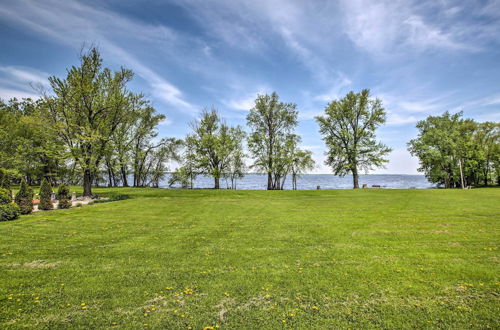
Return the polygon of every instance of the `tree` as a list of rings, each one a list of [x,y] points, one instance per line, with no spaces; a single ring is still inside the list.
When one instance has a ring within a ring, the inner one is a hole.
[[[483,181],[484,186],[487,186],[492,177],[492,173],[494,173],[495,161],[500,155],[500,124],[492,122],[485,122],[483,123],[479,123],[473,138],[474,142],[473,150],[475,153],[477,159],[479,175],[478,175]]]
[[[286,152],[287,148],[296,138],[293,132],[297,124],[297,118],[298,114],[295,104],[279,102],[279,96],[275,92],[270,95],[258,95],[255,101],[255,106],[251,109],[247,117],[247,124],[251,128],[251,132],[248,138],[248,146],[252,155],[255,160],[252,167],[267,174],[268,178],[267,183],[267,190],[273,190],[282,189],[282,181],[286,174],[282,170],[286,167],[283,161],[288,159]]]
[[[58,208],[61,209],[67,209],[71,207],[72,206],[72,202],[70,196],[70,191],[68,186],[64,184],[62,184],[58,186],[57,194],[58,204]]]
[[[7,103],[0,101],[0,167],[7,168],[27,179],[28,184],[34,184],[39,181],[43,177],[47,177],[54,181],[62,176],[65,168],[64,159],[66,153],[61,141],[50,129],[47,129],[45,120],[41,115],[40,111],[43,106],[43,100],[33,101],[29,99],[24,99],[20,101],[16,99],[12,99]]]
[[[52,188],[49,182],[45,177],[42,181],[40,188],[40,199],[38,209],[41,210],[51,210],[53,209],[52,196]]]
[[[232,131],[234,136],[233,138],[235,142],[234,149],[230,155],[228,165],[224,177],[229,179],[231,183],[231,189],[236,189],[236,180],[244,178],[247,167],[244,160],[245,156],[243,149],[243,142],[246,135],[244,131],[238,127]]]
[[[495,172],[495,160],[498,156],[498,148],[500,137],[498,123],[477,123],[470,119],[462,119],[462,112],[452,114],[446,112],[440,116],[430,116],[423,120],[418,122],[416,126],[419,131],[419,135],[408,143],[408,149],[412,155],[417,156],[420,162],[419,171],[423,172],[429,181],[448,188],[459,187],[464,188],[471,185],[479,185],[481,180],[485,185],[494,180],[492,176]]]
[[[195,167],[199,173],[212,176],[214,179],[214,189],[220,189],[220,179],[228,169],[232,155],[238,150],[242,131],[240,127],[230,127],[222,121],[216,109],[212,107],[211,111],[203,110],[200,120],[192,123],[193,133],[187,137],[187,144],[193,147],[195,159]]]
[[[67,78],[61,79],[53,76],[48,78],[54,95],[45,95],[46,116],[55,132],[65,143],[75,161],[83,171],[83,196],[92,196],[91,185],[96,171],[104,155],[107,144],[121,121],[126,108],[130,106],[130,98],[134,95],[126,89],[126,85],[131,79],[133,75],[132,71],[123,68],[119,71],[113,72],[107,68],[102,69],[102,58],[96,48],[91,48],[88,52],[81,55],[79,68],[74,66],[67,70]]]
[[[28,186],[26,182],[23,177],[21,183],[20,188],[15,197],[15,203],[19,206],[21,214],[28,214],[32,213],[33,207],[33,190]]]
[[[291,169],[292,177],[292,186],[293,190],[297,190],[297,179],[301,174],[314,168],[315,163],[312,157],[312,152],[303,150],[297,149],[294,153],[292,157]]]
[[[353,177],[353,189],[359,188],[359,170],[369,171],[374,167],[381,167],[388,160],[384,157],[392,150],[376,140],[375,132],[378,127],[386,122],[385,111],[379,99],[371,99],[369,90],[365,89],[358,93],[349,92],[344,98],[330,102],[325,109],[325,115],[316,117],[324,141],[328,149],[326,153],[327,157],[325,164],[331,166],[334,174],[342,176],[351,173]]]
[[[178,167],[171,175],[168,181],[170,187],[178,183],[180,184],[182,188],[188,188],[193,189],[194,185],[194,181],[199,174],[196,168],[196,161],[195,146],[192,140],[187,137],[182,146],[183,148],[182,156],[180,158],[182,166]]]

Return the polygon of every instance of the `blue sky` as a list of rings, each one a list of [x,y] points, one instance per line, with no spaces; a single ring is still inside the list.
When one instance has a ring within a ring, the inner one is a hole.
[[[159,112],[166,114],[168,119],[160,125],[160,135],[183,138],[188,130],[188,125],[204,107],[216,106],[229,124],[244,124],[246,115],[257,93],[277,91],[283,101],[296,103],[299,111],[299,128],[303,147],[312,151],[317,162],[316,173],[328,173],[329,169],[323,164],[324,147],[313,117],[321,113],[328,101],[341,97],[351,90],[371,89],[372,95],[381,98],[387,112],[387,124],[378,131],[378,137],[393,149],[386,169],[375,170],[371,173],[417,173],[418,161],[412,158],[406,150],[406,142],[416,136],[415,123],[429,115],[440,114],[445,111],[464,111],[464,115],[480,121],[500,121],[500,1],[490,0],[453,1],[443,0],[421,1],[388,1],[350,0],[328,1],[245,0],[93,1],[46,0],[42,1],[3,0],[0,9],[0,98],[38,96],[30,85],[47,86],[47,76],[64,76],[66,68],[79,62],[77,58],[83,43],[98,45],[107,66],[117,69],[122,66],[132,69],[136,75],[130,87],[147,95]]]

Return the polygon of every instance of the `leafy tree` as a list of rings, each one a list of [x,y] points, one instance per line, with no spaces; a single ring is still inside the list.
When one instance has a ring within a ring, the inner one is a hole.
[[[286,152],[296,139],[296,135],[293,132],[297,124],[297,119],[298,113],[296,109],[296,105],[291,103],[284,103],[279,101],[279,96],[275,92],[270,95],[258,95],[255,101],[255,106],[251,109],[247,117],[247,123],[251,130],[248,140],[248,144],[249,150],[254,159],[253,167],[268,174],[267,187],[268,190],[276,190],[282,188],[283,178],[286,178],[286,174],[283,170],[287,168],[286,163],[290,162],[289,154]]]
[[[147,102],[142,102],[140,106],[136,106],[138,120],[136,120],[132,129],[132,154],[134,181],[134,187],[146,185],[145,180],[147,174],[148,158],[154,151],[166,143],[164,139],[158,143],[153,143],[153,139],[157,137],[158,133],[155,129],[161,121],[162,121],[166,118],[164,115],[156,113],[154,108]]]
[[[107,144],[121,121],[126,108],[130,106],[130,99],[133,95],[126,89],[126,85],[133,76],[132,71],[123,68],[119,71],[113,72],[107,68],[102,69],[102,58],[96,48],[92,48],[86,53],[80,56],[80,66],[68,69],[66,78],[49,77],[49,81],[54,95],[45,95],[46,116],[55,132],[64,142],[83,173],[83,196],[92,196],[91,186],[96,171],[104,155]]]
[[[233,153],[237,151],[241,142],[237,139],[241,136],[242,129],[238,127],[233,128],[223,123],[218,114],[216,109],[211,109],[210,111],[206,110],[202,112],[200,120],[192,123],[193,133],[187,137],[187,144],[192,146],[195,158],[195,167],[199,173],[209,175],[214,178],[214,189],[220,189],[220,179],[227,171]]]
[[[183,151],[182,155],[180,159],[182,165],[173,172],[169,178],[168,183],[170,187],[178,183],[180,184],[182,188],[188,188],[193,189],[194,181],[199,174],[196,168],[196,162],[195,145],[193,141],[187,137],[185,141],[183,141]]]
[[[365,89],[358,93],[349,92],[344,98],[330,102],[326,107],[324,116],[317,116],[316,119],[319,125],[321,133],[328,149],[325,164],[331,166],[334,174],[343,176],[349,173],[353,175],[353,188],[359,188],[359,178],[358,171],[363,170],[367,171],[375,167],[381,167],[388,160],[384,157],[392,150],[376,140],[375,132],[378,127],[386,122],[385,111],[379,99],[371,99],[369,90]]]
[[[42,181],[40,188],[40,200],[38,208],[40,210],[51,210],[53,209],[52,196],[52,188],[50,183],[45,177]]]
[[[28,214],[32,213],[33,207],[33,190],[28,186],[26,182],[23,177],[21,183],[20,188],[15,197],[15,203],[19,206],[21,214]]]
[[[440,116],[430,116],[417,123],[418,137],[408,142],[408,148],[411,154],[418,157],[420,162],[419,171],[423,172],[429,181],[441,185],[447,188],[460,187],[464,188],[473,184],[478,185],[482,180],[484,185],[487,185],[492,175],[495,171],[495,160],[498,156],[498,146],[500,137],[498,124],[489,122],[479,124],[470,119],[462,119],[462,112],[452,114],[446,112]]]
[[[310,151],[297,149],[294,153],[292,157],[291,167],[292,179],[292,184],[293,190],[297,190],[297,178],[303,173],[310,170],[314,169],[315,163],[312,157],[312,152]]]
[[[179,151],[184,141],[178,139],[172,138],[162,139],[159,145],[150,156],[148,161],[149,165],[147,172],[148,172],[149,181],[148,185],[150,185],[153,187],[159,187],[160,181],[164,179],[169,169],[167,163],[171,160],[180,161]]]
[[[59,202],[58,204],[58,208],[61,209],[67,209],[71,207],[72,203],[70,195],[70,191],[68,186],[64,184],[62,184],[58,186],[57,194],[57,198]]]

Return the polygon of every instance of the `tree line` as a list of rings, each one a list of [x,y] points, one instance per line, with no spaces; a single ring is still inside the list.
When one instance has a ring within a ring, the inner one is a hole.
[[[297,189],[297,177],[315,167],[311,151],[299,147],[302,138],[295,132],[298,122],[298,113],[296,104],[281,102],[277,93],[258,95],[246,118],[247,128],[228,125],[215,107],[203,110],[198,118],[190,124],[190,133],[183,139],[158,137],[158,126],[165,119],[142,94],[133,92],[127,87],[133,76],[133,71],[123,68],[117,71],[103,67],[101,55],[95,47],[81,54],[79,65],[70,67],[65,78],[49,77],[50,90],[42,90],[40,99],[0,101],[0,167],[5,168],[14,182],[24,178],[29,185],[35,185],[46,179],[54,185],[61,183],[83,185],[84,196],[92,196],[92,186],[159,186],[169,172],[168,164],[174,161],[179,165],[170,175],[168,184],[192,189],[197,175],[212,176],[216,190],[221,186],[221,179],[229,180],[232,189],[237,189],[237,183],[249,170],[267,174],[267,190],[282,190],[287,179],[291,178],[293,189]],[[451,187],[492,183],[499,178],[498,123],[479,123],[446,113],[440,117],[431,117],[418,123],[419,137],[409,142],[409,151],[420,159],[422,171],[431,182]],[[327,149],[325,163],[330,166],[335,175],[352,175],[354,188],[359,188],[359,173],[385,165],[391,149],[376,139],[376,130],[385,123],[386,113],[379,99],[371,97],[369,90],[365,89],[358,93],[350,92],[343,98],[328,103],[322,115],[315,118]]]

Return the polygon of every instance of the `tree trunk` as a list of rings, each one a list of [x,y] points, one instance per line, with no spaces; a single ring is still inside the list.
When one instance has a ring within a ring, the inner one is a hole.
[[[273,189],[272,184],[272,175],[269,171],[268,173],[268,177],[267,190],[271,190]]]
[[[124,165],[121,165],[120,168],[122,178],[123,186],[123,187],[127,187],[129,186],[128,183],[126,170]]]
[[[353,189],[358,189],[359,187],[359,179],[358,172],[356,167],[354,167],[352,168],[353,182]]]
[[[465,189],[464,182],[463,172],[461,159],[459,159],[459,163],[460,175],[460,184],[462,189]]]
[[[214,177],[214,189],[220,189],[220,178],[218,177]]]
[[[83,196],[88,197],[92,196],[92,174],[90,170],[91,169],[85,169],[84,172],[83,183],[83,187],[84,191],[83,192]]]

